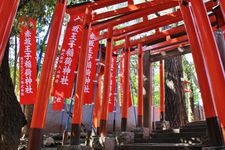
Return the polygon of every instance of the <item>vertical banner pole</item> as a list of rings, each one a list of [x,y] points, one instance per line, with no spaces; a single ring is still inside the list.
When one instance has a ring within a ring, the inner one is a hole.
[[[211,89],[211,93],[213,98],[214,99],[218,114],[221,124],[222,131],[223,131],[225,135],[225,122],[224,107],[225,103],[224,99],[225,95],[224,88],[225,90],[225,78],[224,76],[225,74],[223,69],[221,60],[219,54],[218,48],[214,37],[212,28],[207,13],[205,6],[202,0],[190,0],[193,12],[193,14],[195,18],[196,25],[202,45],[202,52],[203,58],[205,65],[206,71]]]
[[[53,73],[53,70],[57,53],[58,44],[59,40],[65,12],[67,0],[64,1],[58,1],[54,12],[52,24],[45,56],[45,60],[44,61],[37,93],[37,98],[36,102],[34,106],[34,110],[31,124],[31,128],[29,137],[28,150],[38,150],[41,148],[42,142],[42,131],[44,127],[47,110],[49,96],[50,94],[51,85]]]

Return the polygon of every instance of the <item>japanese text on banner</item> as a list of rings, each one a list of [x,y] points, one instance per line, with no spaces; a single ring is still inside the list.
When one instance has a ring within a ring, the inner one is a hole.
[[[60,97],[62,100],[60,102],[58,100],[56,104],[54,101],[54,105],[64,106],[61,104],[64,103],[64,98],[70,98],[71,96],[74,84],[75,76],[75,72],[77,69],[79,57],[79,53],[81,45],[82,27],[82,21],[83,15],[79,15],[77,16],[71,16],[69,23],[68,23],[64,39],[57,66],[53,85],[52,96],[55,96],[54,100],[57,100],[59,96],[58,95],[63,95],[63,97],[61,96]],[[54,106],[54,108],[56,108],[61,111],[62,107]]]
[[[20,78],[20,103],[23,104],[34,104],[36,99],[37,83],[37,79],[36,81],[37,76],[36,59],[36,21],[32,19],[29,18],[28,20],[23,19],[23,21],[21,21],[20,30],[21,31],[19,36],[20,38],[20,50],[19,54]]]
[[[94,87],[95,83],[94,82],[96,79],[97,61],[96,61],[98,53],[98,46],[99,44],[97,39],[96,41],[97,34],[98,36],[97,32],[92,31],[90,35],[89,41],[89,45],[87,61],[86,72],[85,82],[84,89],[84,104],[91,104],[93,99],[94,93]]]

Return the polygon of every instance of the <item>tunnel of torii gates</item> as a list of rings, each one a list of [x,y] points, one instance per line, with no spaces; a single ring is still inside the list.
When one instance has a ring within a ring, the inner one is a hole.
[[[95,41],[100,41],[106,39],[105,53],[104,60],[100,60],[104,71],[99,71],[99,78],[104,74],[104,82],[99,82],[97,93],[99,98],[99,89],[103,87],[102,100],[100,105],[100,99],[96,97],[94,109],[94,114],[97,113],[97,124],[95,124],[101,134],[107,136],[107,131],[106,127],[108,116],[108,106],[110,94],[110,79],[112,72],[111,67],[113,57],[118,56],[119,52],[124,54],[123,89],[122,106],[121,130],[126,132],[129,100],[129,83],[130,65],[129,61],[131,55],[138,55],[138,126],[150,127],[150,109],[152,104],[151,93],[151,62],[160,61],[160,107],[161,118],[164,118],[165,101],[164,92],[163,59],[188,53],[192,53],[202,96],[209,136],[212,145],[223,145],[224,141],[225,121],[224,109],[225,103],[225,88],[224,67],[222,63],[225,57],[221,55],[219,46],[217,45],[213,32],[220,29],[224,36],[225,0],[203,2],[202,0],[154,0],[138,4],[134,4],[133,0],[100,0],[70,7],[66,7],[67,0],[58,0],[54,12],[45,57],[42,68],[32,120],[29,140],[28,149],[33,150],[37,150],[41,147],[42,131],[45,125],[46,113],[50,94],[51,84],[62,25],[65,13],[70,14],[70,21],[72,25],[80,24],[80,42],[80,52],[78,56],[79,60],[77,67],[74,101],[74,105],[72,113],[71,145],[79,145],[81,124],[82,120],[82,110],[84,102],[85,79],[87,63],[89,58],[90,42],[92,33],[95,33]],[[19,0],[0,0],[0,14],[2,19],[0,23],[0,61],[1,63],[12,26],[19,2]],[[95,10],[127,1],[128,6],[96,14]],[[142,21],[121,28],[117,28],[118,25],[125,23],[142,17]],[[143,85],[146,84],[143,80],[143,73],[148,79],[147,97],[143,97]],[[161,31],[161,28],[182,21],[185,23],[170,29]],[[131,38],[139,34],[154,30],[153,34],[136,39]],[[174,11],[161,16],[158,12],[175,7],[179,8]],[[143,55],[149,52],[147,64],[143,60]],[[151,14],[157,14],[154,18],[147,18]],[[73,34],[79,34],[75,28]],[[116,45],[115,42],[123,40]],[[75,44],[73,42],[72,49]],[[118,68],[115,65],[114,69]]]

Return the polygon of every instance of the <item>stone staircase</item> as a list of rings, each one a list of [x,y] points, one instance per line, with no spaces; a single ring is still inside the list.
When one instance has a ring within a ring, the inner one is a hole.
[[[121,150],[201,150],[203,146],[207,146],[208,137],[207,136],[207,126],[205,121],[200,121],[196,122],[193,122],[186,125],[177,130],[167,129],[169,130],[160,130],[158,129],[153,131],[149,138],[145,139],[137,138],[135,138],[135,143],[133,144],[128,144],[120,146],[116,149]]]

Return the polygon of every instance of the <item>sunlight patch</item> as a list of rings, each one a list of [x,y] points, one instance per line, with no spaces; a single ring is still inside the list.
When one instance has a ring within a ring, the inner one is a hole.
[[[167,86],[175,93],[176,93],[176,91],[174,87],[174,82],[172,80],[168,80],[167,78],[166,82]]]

